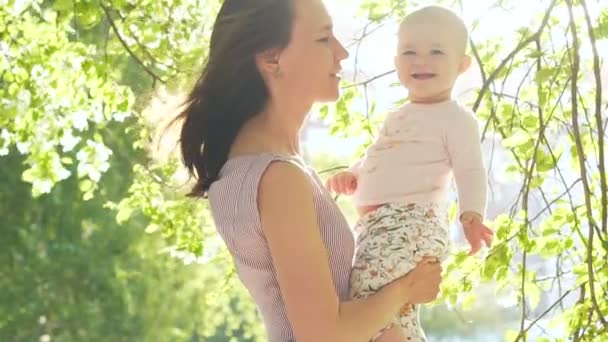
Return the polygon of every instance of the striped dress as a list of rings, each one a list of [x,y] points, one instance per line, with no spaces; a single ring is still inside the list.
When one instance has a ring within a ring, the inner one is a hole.
[[[266,153],[257,155],[240,156],[228,160],[221,170],[219,179],[213,183],[209,191],[209,198],[213,217],[217,230],[225,242],[233,258],[238,276],[253,298],[263,318],[269,341],[274,342],[282,342],[295,341],[293,331],[287,317],[285,305],[281,295],[270,252],[261,226],[257,203],[258,185],[261,177],[271,162],[282,161],[294,163],[310,176],[313,187],[313,195],[319,229],[328,254],[328,261],[336,291],[341,300],[349,300],[349,280],[354,252],[354,237],[345,218],[315,172],[298,157],[284,157]]]

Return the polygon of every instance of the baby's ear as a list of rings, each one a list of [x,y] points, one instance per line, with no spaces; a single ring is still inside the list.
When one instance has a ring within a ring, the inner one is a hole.
[[[461,62],[459,70],[460,75],[461,74],[468,70],[471,64],[471,56],[469,55],[464,55]]]

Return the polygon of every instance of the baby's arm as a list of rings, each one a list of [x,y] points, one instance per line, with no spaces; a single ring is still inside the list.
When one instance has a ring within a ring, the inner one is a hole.
[[[358,178],[360,169],[362,163],[362,159],[360,159],[358,160],[345,171],[348,172],[352,174],[357,178]]]
[[[460,113],[455,119],[447,128],[447,146],[453,171],[458,193],[459,209],[459,218],[463,223],[475,220],[483,221],[487,203],[487,175],[483,160],[480,139],[480,135],[477,121],[473,115],[468,113]]]
[[[355,175],[350,172],[346,171],[334,175],[329,178],[326,183],[326,187],[330,192],[334,192],[338,194],[349,195],[353,194],[357,187],[357,179]]]
[[[326,183],[326,187],[330,192],[334,192],[338,194],[350,195],[356,191],[357,185],[357,181],[361,159],[354,164],[346,170],[338,173],[329,177]]]
[[[477,253],[485,241],[486,246],[491,246],[493,233],[483,222],[487,203],[487,175],[483,162],[478,125],[473,115],[461,113],[455,122],[448,126],[447,145],[458,192],[460,220],[462,224],[465,236],[471,246],[470,255]]]
[[[364,158],[360,159],[344,171],[331,176],[326,183],[326,188],[330,191],[340,194],[349,195],[353,194],[357,188],[357,181],[359,177],[361,167],[363,163]],[[380,136],[387,134],[387,119],[382,124],[379,131]],[[367,149],[373,148],[378,141],[378,137],[370,147]]]

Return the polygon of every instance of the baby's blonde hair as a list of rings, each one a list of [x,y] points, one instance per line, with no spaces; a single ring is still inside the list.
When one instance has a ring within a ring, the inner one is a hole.
[[[404,27],[424,21],[426,24],[429,21],[437,22],[438,25],[442,25],[446,24],[454,28],[454,32],[458,38],[457,42],[462,49],[463,53],[465,53],[468,45],[468,38],[469,34],[468,29],[462,18],[459,15],[449,8],[437,5],[432,5],[428,6],[422,7],[407,15],[402,21],[400,25],[399,31],[403,31]]]

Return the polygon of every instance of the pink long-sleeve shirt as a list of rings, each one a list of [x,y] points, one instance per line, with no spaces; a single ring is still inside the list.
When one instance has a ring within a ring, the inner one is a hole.
[[[354,201],[357,206],[375,205],[393,202],[404,203],[436,203],[442,205],[446,205],[452,176],[456,181],[460,214],[469,211],[485,216],[487,200],[487,177],[482,156],[478,123],[471,111],[454,100],[430,104],[409,103],[387,116],[377,139],[368,149],[365,156],[349,169],[357,176],[357,189],[354,194]]]

